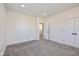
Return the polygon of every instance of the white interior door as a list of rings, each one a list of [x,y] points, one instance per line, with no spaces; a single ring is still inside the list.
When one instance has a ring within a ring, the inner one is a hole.
[[[64,22],[64,42],[65,44],[73,46],[74,42],[74,19],[72,18],[68,18],[70,19],[65,19]]]
[[[75,46],[79,48],[79,17],[75,17]]]
[[[50,27],[48,23],[47,22],[44,26],[44,38],[48,40],[49,38],[50,40]]]

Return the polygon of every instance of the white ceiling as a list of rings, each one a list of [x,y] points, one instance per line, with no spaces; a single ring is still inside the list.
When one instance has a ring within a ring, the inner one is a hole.
[[[16,11],[25,13],[31,15],[42,17],[47,17],[55,14],[62,11],[69,9],[74,7],[79,6],[79,4],[77,3],[9,3],[5,4],[7,9],[15,10]],[[24,8],[20,6],[23,4],[26,6]],[[46,14],[48,15],[44,15],[44,12],[48,13]]]

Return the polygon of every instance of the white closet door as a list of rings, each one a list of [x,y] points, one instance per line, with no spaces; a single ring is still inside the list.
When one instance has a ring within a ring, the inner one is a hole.
[[[49,40],[50,38],[50,26],[47,22],[44,26],[44,39],[45,39]]]
[[[76,17],[75,20],[75,46],[79,48],[79,17]]]
[[[64,42],[65,44],[73,46],[74,42],[74,19],[72,18],[68,18],[70,19],[65,19],[64,22]]]

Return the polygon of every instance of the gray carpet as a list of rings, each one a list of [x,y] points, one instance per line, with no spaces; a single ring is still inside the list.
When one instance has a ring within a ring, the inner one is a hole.
[[[26,42],[18,44],[7,46],[4,56],[78,56],[79,54],[79,49],[77,48],[75,48],[68,46],[58,43],[48,40],[34,40],[32,41]]]

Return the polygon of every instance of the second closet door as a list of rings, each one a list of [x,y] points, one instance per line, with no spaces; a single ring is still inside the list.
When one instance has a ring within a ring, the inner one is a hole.
[[[75,17],[74,20],[75,18],[75,44],[74,45],[79,48],[79,17]]]
[[[72,18],[67,18],[69,19],[65,19],[64,22],[64,43],[68,45],[73,46],[74,44],[74,19]]]

